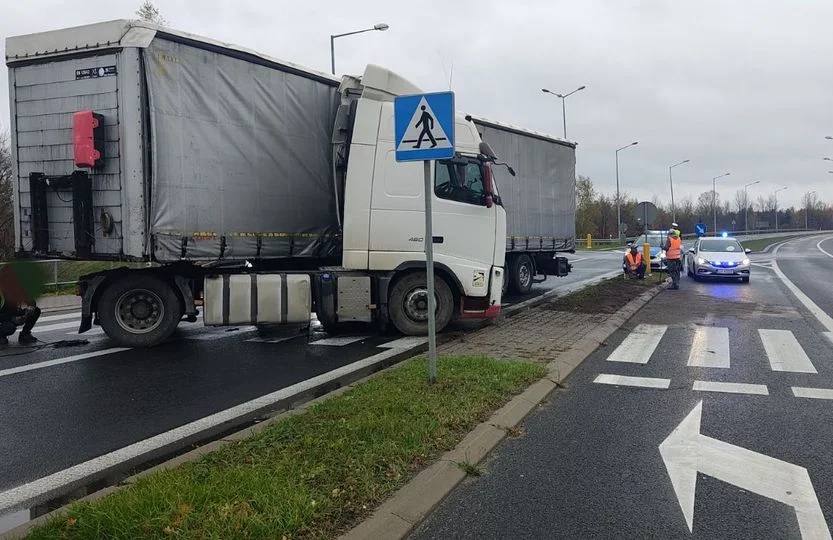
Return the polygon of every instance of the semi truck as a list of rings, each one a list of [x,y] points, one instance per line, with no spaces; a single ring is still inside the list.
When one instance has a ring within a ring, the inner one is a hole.
[[[416,85],[384,67],[368,65],[361,76],[336,77],[237,46],[145,22],[119,20],[7,38],[6,49],[10,93],[16,252],[21,257],[124,261],[144,264],[89,274],[78,280],[82,309],[80,334],[97,324],[120,346],[152,347],[168,338],[182,320],[197,322],[200,308],[206,326],[306,324],[313,312],[329,332],[350,321],[391,325],[406,335],[426,334],[428,309],[424,249],[423,165],[395,161],[393,97],[422,92]],[[500,314],[508,222],[502,196],[493,185],[496,171],[507,171],[472,117],[460,114],[455,120],[456,156],[431,164],[436,286],[436,320],[439,331],[454,319],[490,319]]]
[[[504,295],[508,290],[516,294],[527,294],[540,275],[566,276],[572,269],[567,259],[558,253],[575,253],[576,178],[576,143],[480,116],[469,116],[477,127],[481,137],[500,158],[512,165],[514,175],[510,177],[506,167],[497,167],[494,171],[494,182],[499,199],[507,213],[507,228],[505,266]]]

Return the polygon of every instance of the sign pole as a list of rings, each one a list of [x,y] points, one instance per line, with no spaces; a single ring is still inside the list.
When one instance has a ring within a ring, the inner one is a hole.
[[[431,178],[431,160],[424,160],[425,218],[425,231],[424,246],[426,263],[428,306],[429,382],[433,384],[436,380],[437,374],[436,335],[436,324],[435,315],[436,307],[433,252],[432,207],[432,200],[433,192]]]

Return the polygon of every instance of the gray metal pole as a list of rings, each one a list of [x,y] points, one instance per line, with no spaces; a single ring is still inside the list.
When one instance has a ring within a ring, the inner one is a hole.
[[[775,230],[777,233],[778,229],[778,217],[777,198],[777,194],[778,190],[776,190],[774,194],[775,202]]]
[[[435,383],[437,376],[436,329],[435,313],[436,307],[433,255],[432,207],[433,192],[431,178],[431,164],[430,160],[424,160],[425,214],[425,232],[424,247],[426,258],[426,263],[428,303],[428,329],[429,351],[429,383]]]
[[[330,37],[331,47],[331,71],[334,76],[335,74],[335,67],[334,46],[334,42],[335,36],[331,35]]]
[[[563,131],[565,141],[567,139],[566,128],[566,108],[565,103],[566,97],[562,97],[562,107],[563,127]]]
[[[745,228],[744,230],[745,234],[748,234],[748,205],[749,207],[748,196],[747,188],[745,185],[744,189],[744,193],[745,213]]]
[[[619,149],[616,152],[616,229],[619,235],[617,239],[620,244],[622,243],[622,211],[620,207],[621,203],[619,199]]]
[[[716,235],[717,231],[716,222],[716,179],[713,179],[713,235],[717,236]]]
[[[673,165],[669,169],[669,178],[671,194],[672,217],[672,222],[676,222],[675,206],[674,199],[673,184],[672,171]]]

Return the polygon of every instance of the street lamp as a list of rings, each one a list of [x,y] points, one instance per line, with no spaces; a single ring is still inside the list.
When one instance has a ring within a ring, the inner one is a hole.
[[[618,154],[620,151],[636,145],[639,143],[636,141],[617,149],[615,152],[616,162],[616,185],[617,207],[617,227],[619,242],[621,243],[622,239],[621,220],[621,206],[619,186],[619,167]]]
[[[676,222],[675,206],[674,199],[673,185],[672,170],[674,167],[691,162],[687,159],[669,167],[669,176],[671,195],[672,217],[672,222]]]
[[[814,195],[818,192],[814,191],[812,191],[807,193],[807,207],[805,211],[805,231],[808,230],[808,217],[810,206],[810,201],[811,195]]]
[[[330,36],[331,46],[331,70],[333,75],[335,75],[335,64],[334,41],[336,38],[362,33],[372,31],[385,31],[389,29],[389,25],[385,23],[378,23],[371,28],[339,34],[333,35]]]
[[[732,174],[728,172],[713,178],[713,217],[714,235],[717,235],[716,216],[716,180],[729,175]]]
[[[833,136],[826,136],[825,139],[829,140],[833,140]]]
[[[786,186],[779,189],[775,190],[774,194],[775,200],[775,230],[777,233],[778,229],[778,218],[777,197],[777,193],[779,192],[787,189],[787,187]]]
[[[745,185],[744,188],[745,215],[745,234],[748,234],[748,210],[749,204],[747,190],[748,186],[754,185],[760,183],[760,180],[758,180]]]
[[[545,88],[542,88],[542,92],[554,95],[562,100],[563,131],[563,135],[565,140],[567,138],[566,129],[566,109],[565,102],[566,98],[573,94],[586,88],[586,86],[580,86],[580,87],[566,94],[555,93]]]
[[[829,161],[833,161],[833,159],[832,159],[829,157],[824,157],[823,160]]]

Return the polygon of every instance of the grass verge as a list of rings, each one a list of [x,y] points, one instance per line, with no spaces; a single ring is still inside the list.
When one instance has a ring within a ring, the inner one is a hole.
[[[229,444],[190,463],[140,478],[135,484],[95,501],[76,504],[30,533],[29,538],[331,538],[351,528],[431,461],[457,444],[469,430],[546,372],[543,367],[534,364],[496,361],[483,357],[451,357],[438,360],[438,383],[428,385],[426,359],[413,360],[333,398],[318,403],[305,414],[287,417],[245,440]]]
[[[778,237],[747,240],[741,241],[741,243],[745,249],[750,249],[754,252],[763,251],[771,245],[799,236],[806,236],[804,235],[787,235]]]

